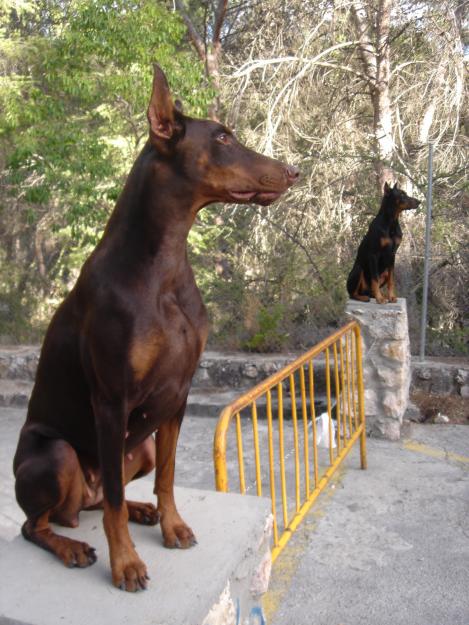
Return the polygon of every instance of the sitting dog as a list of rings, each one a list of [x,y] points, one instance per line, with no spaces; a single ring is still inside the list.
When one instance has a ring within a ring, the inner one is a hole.
[[[404,191],[398,188],[397,183],[392,187],[385,182],[384,194],[379,212],[371,222],[367,232],[360,244],[355,262],[347,281],[347,288],[350,298],[367,302],[373,296],[378,304],[397,301],[395,286],[394,271],[395,256],[402,239],[402,233],[399,223],[400,213],[404,210],[414,209],[419,206],[420,201],[407,195]],[[386,283],[387,287],[387,298],[382,294],[381,289]]]
[[[155,65],[152,94],[148,110],[149,138],[134,165],[100,242],[83,266],[76,284],[54,314],[43,343],[35,383],[14,460],[17,500],[27,517],[22,529],[23,537],[56,555],[67,567],[86,567],[96,562],[95,550],[85,543],[55,534],[49,521],[76,528],[81,510],[104,507],[103,523],[109,546],[113,585],[131,592],[147,586],[147,568],[136,552],[128,530],[128,520],[150,525],[160,522],[164,545],[185,548],[195,545],[194,533],[177,512],[173,490],[176,446],[191,381],[207,337],[207,315],[187,255],[186,239],[199,209],[213,202],[253,203],[266,206],[276,200],[298,179],[298,169],[250,150],[240,144],[228,128],[216,122],[185,117],[180,104],[174,105],[164,72]],[[155,490],[157,505],[124,500],[124,484],[151,471],[156,466]]]

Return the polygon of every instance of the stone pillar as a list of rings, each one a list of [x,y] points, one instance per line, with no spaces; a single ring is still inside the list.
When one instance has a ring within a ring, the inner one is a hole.
[[[400,297],[395,304],[376,304],[374,298],[367,303],[349,299],[346,306],[346,314],[360,323],[362,336],[364,385],[365,391],[365,413],[367,421],[367,430],[370,435],[395,440],[399,439],[403,416],[407,407],[411,377],[411,363],[406,300]]]

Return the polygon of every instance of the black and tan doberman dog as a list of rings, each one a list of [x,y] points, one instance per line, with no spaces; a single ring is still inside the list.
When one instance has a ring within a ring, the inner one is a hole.
[[[359,246],[355,263],[348,277],[347,288],[350,298],[367,302],[373,296],[379,304],[397,301],[394,274],[395,255],[402,239],[402,233],[399,223],[399,216],[402,211],[417,208],[421,201],[407,195],[404,191],[398,188],[397,183],[392,187],[385,182],[384,194],[379,212],[369,225],[369,229]],[[385,284],[387,288],[387,298],[382,294],[381,289]]]
[[[21,529],[25,538],[54,553],[67,566],[85,567],[96,562],[95,550],[87,544],[55,534],[48,522],[77,527],[80,510],[104,507],[104,527],[109,546],[113,584],[130,592],[147,586],[147,569],[135,550],[128,529],[128,520],[154,526],[159,520],[165,546],[187,548],[195,543],[194,534],[176,510],[173,491],[176,446],[191,381],[207,337],[207,315],[187,257],[186,238],[199,209],[213,202],[252,203],[270,205],[297,180],[298,170],[250,150],[239,143],[229,129],[214,121],[193,119],[183,114],[181,105],[174,106],[166,78],[159,66],[155,66],[151,99],[148,110],[149,138],[133,167],[99,244],[85,263],[74,288],[59,307],[50,323],[42,349],[35,383],[14,460],[17,500],[28,518]],[[124,484],[151,471],[156,466],[156,504],[124,501]]]

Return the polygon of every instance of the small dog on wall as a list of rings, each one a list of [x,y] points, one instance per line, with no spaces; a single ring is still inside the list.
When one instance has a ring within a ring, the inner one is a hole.
[[[355,262],[347,280],[347,288],[350,298],[367,302],[374,297],[379,304],[397,301],[395,286],[394,272],[395,256],[402,239],[402,233],[399,223],[399,216],[403,210],[415,209],[419,206],[420,201],[407,195],[403,190],[399,189],[397,183],[392,187],[386,182],[380,210],[371,222],[367,232],[360,244]],[[382,294],[381,289],[385,284],[387,288],[387,297]]]
[[[76,528],[81,510],[104,507],[104,529],[108,540],[113,584],[129,592],[147,587],[147,567],[137,554],[128,529],[128,520],[150,526],[159,522],[165,547],[189,548],[196,543],[193,532],[177,512],[173,491],[177,439],[184,414],[190,384],[207,337],[207,315],[188,259],[186,238],[199,210],[212,202],[253,203],[266,206],[278,199],[298,178],[298,169],[254,152],[240,144],[229,128],[213,121],[188,118],[173,101],[164,72],[155,65],[152,93],[148,109],[149,137],[131,171],[99,244],[83,266],[76,284],[52,318],[41,351],[35,383],[14,460],[17,500],[27,517],[22,529],[23,537],[56,555],[67,567],[87,567],[96,561],[95,550],[88,544],[54,533],[50,521]],[[125,484],[152,471],[156,464],[155,490],[158,505],[124,500]]]

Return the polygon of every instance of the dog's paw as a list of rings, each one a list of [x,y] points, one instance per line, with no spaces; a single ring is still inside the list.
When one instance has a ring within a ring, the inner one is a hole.
[[[168,548],[174,548],[187,549],[197,544],[197,541],[191,528],[176,514],[171,520],[161,518],[161,525],[162,529],[164,546]]]
[[[127,501],[127,505],[130,521],[144,525],[155,526],[159,521],[159,514],[155,505],[150,503]]]
[[[133,556],[125,558],[120,558],[115,562],[112,563],[112,574],[113,584],[118,588],[130,592],[135,592],[139,590],[146,590],[149,578],[145,564],[138,556],[135,551]]]
[[[90,566],[96,562],[97,558],[95,549],[86,543],[68,539],[62,543],[56,553],[65,565],[70,568],[76,567],[83,568]]]

